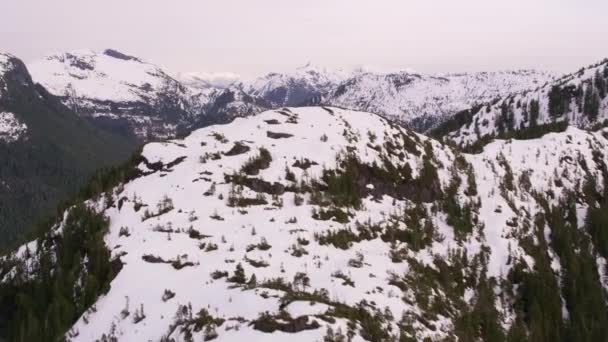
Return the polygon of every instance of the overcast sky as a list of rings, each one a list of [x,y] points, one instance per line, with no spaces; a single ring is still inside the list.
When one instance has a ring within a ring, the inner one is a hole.
[[[247,76],[269,71],[287,70],[304,64],[309,61],[319,65],[344,68],[366,65],[389,69],[411,68],[421,72],[450,72],[534,68],[566,72],[608,57],[608,1],[604,0],[263,0],[95,0],[0,0],[0,49],[14,54],[28,62],[52,52],[86,48],[96,49],[113,48],[132,54],[175,71],[234,72]]]

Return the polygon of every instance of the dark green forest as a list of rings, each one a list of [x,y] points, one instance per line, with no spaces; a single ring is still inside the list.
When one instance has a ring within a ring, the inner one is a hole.
[[[122,162],[136,149],[136,142],[96,129],[62,104],[58,99],[50,94],[42,87],[33,83],[23,63],[15,58],[13,68],[0,78],[0,83],[5,84],[6,91],[0,98],[0,110],[14,113],[18,119],[27,125],[27,133],[17,141],[9,144],[0,143],[0,178],[4,182],[0,196],[0,251],[24,241],[27,234],[33,233],[36,223],[47,217],[53,216],[58,205],[72,197],[99,168],[112,166]]]

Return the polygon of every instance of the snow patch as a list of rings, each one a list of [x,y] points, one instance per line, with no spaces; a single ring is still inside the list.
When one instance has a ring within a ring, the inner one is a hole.
[[[0,141],[7,143],[11,143],[16,141],[27,132],[27,128],[26,124],[21,122],[14,113],[0,111]]]

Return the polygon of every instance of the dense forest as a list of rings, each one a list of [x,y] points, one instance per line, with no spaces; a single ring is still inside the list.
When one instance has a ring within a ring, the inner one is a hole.
[[[139,173],[135,167],[142,159],[139,153],[135,153],[128,161],[119,166],[103,169],[96,172],[80,190],[56,210],[56,215],[39,222],[37,229],[32,235],[36,237],[32,250],[28,250],[32,244],[27,245],[24,258],[16,257],[14,253],[8,253],[0,261],[0,279],[5,279],[0,285],[0,341],[55,341],[63,336],[75,321],[94,304],[99,295],[108,291],[110,282],[123,266],[120,259],[111,259],[110,252],[104,242],[104,237],[107,232],[109,221],[103,214],[95,212],[82,203],[86,200],[98,197],[121,183],[137,177]],[[57,225],[63,219],[62,232],[56,232]],[[68,213],[64,220],[63,214],[65,210]]]
[[[126,160],[136,147],[135,142],[103,132],[94,128],[76,114],[61,104],[57,98],[50,94],[42,87],[34,84],[22,62],[13,58],[11,68],[4,75],[0,75],[0,82],[4,90],[0,97],[0,110],[14,113],[27,127],[27,131],[23,137],[12,143],[0,143],[0,177],[3,189],[0,193],[0,238],[0,250],[24,241],[26,235],[34,230],[36,223],[47,217],[55,215],[55,209],[59,204],[72,198],[94,173],[97,169],[117,164]]]

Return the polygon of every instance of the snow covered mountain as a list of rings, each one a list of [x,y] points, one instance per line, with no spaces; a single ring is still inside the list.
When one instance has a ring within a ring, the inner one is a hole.
[[[76,51],[48,56],[42,60],[32,63],[29,67],[35,80],[43,85],[52,93],[61,98],[64,104],[97,126],[101,128],[143,141],[158,140],[186,133],[194,128],[201,127],[214,123],[226,123],[237,117],[256,114],[273,106],[268,102],[245,93],[239,87],[219,86],[218,80],[208,82],[199,75],[193,74],[178,74],[176,80],[160,67],[114,50],[109,49],[102,52],[88,51]]]
[[[333,106],[376,113],[396,121],[404,123],[419,131],[424,131],[439,124],[457,112],[470,108],[474,105],[491,101],[495,99],[541,86],[554,78],[548,73],[527,70],[508,72],[483,72],[466,74],[426,75],[405,71],[389,73],[359,69],[347,72],[341,70],[333,71],[309,64],[290,73],[272,73],[241,85],[242,89],[250,95],[264,99],[276,107],[324,104]]]
[[[210,100],[210,90],[189,88],[174,79],[166,72],[157,66],[114,50],[109,49],[102,52],[90,51],[76,51],[51,55],[29,65],[33,78],[54,94],[61,97],[67,106],[100,127],[142,140],[156,139],[172,136],[181,131],[187,130],[188,126],[202,115],[203,108]]]
[[[240,86],[244,91],[252,96],[261,98],[272,104],[274,107],[293,106],[301,106],[307,104],[316,104],[320,102],[325,95],[331,92],[340,84],[350,77],[350,73],[339,70],[331,70],[308,63],[292,72],[282,73],[273,72],[248,82],[241,83]]]
[[[175,78],[159,67],[114,50],[109,49],[102,52],[77,51],[52,55],[33,63],[29,67],[35,80],[60,97],[67,106],[99,127],[144,141],[167,138],[213,123],[228,122],[234,118],[258,113],[264,110],[281,107],[323,104],[377,113],[421,131],[434,127],[456,113],[472,106],[543,85],[553,77],[547,73],[527,71],[442,75],[438,76],[423,75],[404,71],[395,73],[373,72],[360,69],[349,72],[318,67],[309,64],[292,72],[268,74],[250,81],[231,83],[230,79],[236,80],[235,75],[202,75],[194,73],[178,73]]]
[[[365,72],[354,76],[343,83],[326,96],[324,103],[336,106],[381,114],[394,120],[405,123],[419,131],[423,131],[435,126],[459,111],[470,108],[475,104],[488,102],[497,98],[541,86],[552,78],[551,74],[535,71],[516,71],[512,72],[487,72],[441,75],[435,76],[407,72],[391,73],[373,73]]]
[[[416,340],[509,341],[600,340],[608,334],[608,313],[606,307],[608,240],[605,233],[608,190],[608,129],[593,132],[572,128],[531,140],[498,140],[486,146],[480,154],[462,154],[448,146],[404,128],[374,114],[326,107],[278,109],[197,130],[183,139],[145,145],[140,158],[112,178],[102,179],[91,199],[66,211],[43,237],[24,246],[0,262],[0,303],[15,310],[0,310],[0,331],[26,341],[65,334],[68,341],[246,341],[412,341]],[[48,301],[35,289],[57,288]]]
[[[252,96],[246,93],[239,86],[231,86],[224,89],[217,90],[211,94],[211,101],[206,105],[204,115],[200,117],[198,121],[193,124],[192,128],[198,128],[206,126],[212,123],[228,123],[238,117],[244,117],[257,114],[269,109],[274,108],[272,104],[260,98]]]
[[[17,141],[20,138],[27,132],[27,127],[14,113],[6,111],[0,111],[0,143],[9,143]],[[8,81],[5,75],[13,70],[17,68],[18,63],[15,57],[11,55],[3,53],[0,53],[0,101],[5,100],[9,96]]]
[[[224,89],[229,87],[240,80],[240,75],[234,73],[228,72],[207,73],[203,72],[180,72],[176,74],[175,79],[187,86],[194,88],[204,89],[213,88]]]
[[[549,131],[564,130],[569,124],[581,128],[592,128],[605,125],[608,119],[608,59],[580,70],[574,73],[566,75],[540,87],[523,92],[509,95],[488,103],[464,111],[455,116],[438,129],[436,134],[464,146],[491,141],[492,137],[535,136]]]

